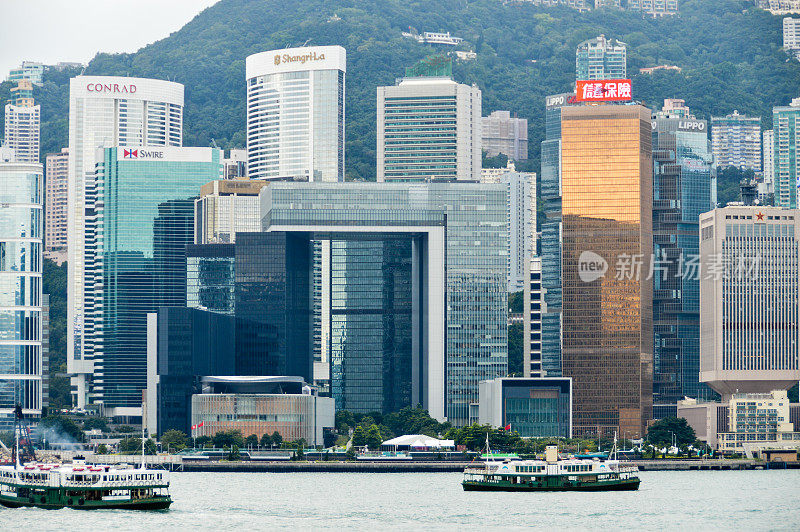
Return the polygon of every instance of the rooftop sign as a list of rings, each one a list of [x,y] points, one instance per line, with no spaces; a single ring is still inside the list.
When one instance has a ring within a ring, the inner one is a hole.
[[[610,79],[608,80],[578,80],[576,83],[576,101],[583,102],[631,101],[631,79]]]

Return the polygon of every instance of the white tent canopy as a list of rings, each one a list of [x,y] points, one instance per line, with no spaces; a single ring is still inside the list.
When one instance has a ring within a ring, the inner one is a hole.
[[[442,440],[424,435],[404,435],[383,442],[381,446],[396,447],[408,447],[409,449],[420,448],[433,448],[437,449],[446,448],[454,448],[455,446],[454,440]]]

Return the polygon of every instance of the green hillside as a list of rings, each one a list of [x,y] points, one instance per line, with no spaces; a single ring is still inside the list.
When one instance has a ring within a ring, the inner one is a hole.
[[[781,19],[739,0],[682,0],[681,16],[656,20],[609,8],[582,14],[567,8],[545,8],[528,5],[503,5],[502,0],[307,0],[300,2],[269,0],[223,0],[200,14],[179,31],[132,54],[99,54],[86,69],[86,74],[127,75],[169,79],[186,84],[185,145],[207,145],[213,140],[221,147],[245,146],[244,77],[245,56],[252,53],[285,46],[341,44],[348,50],[346,161],[348,178],[375,179],[375,105],[377,85],[392,84],[406,66],[439,49],[400,36],[409,26],[418,31],[447,31],[466,40],[463,48],[478,51],[478,60],[454,65],[456,80],[476,84],[483,90],[484,114],[496,109],[509,109],[528,119],[532,167],[538,168],[539,144],[543,136],[544,95],[567,91],[574,81],[574,53],[577,43],[602,33],[628,43],[628,69],[634,80],[634,97],[655,108],[666,97],[681,97],[702,117],[733,111],[764,116],[764,126],[770,126],[771,108],[800,95],[800,62],[788,60],[781,48]],[[43,153],[57,150],[67,144],[67,102],[69,72],[49,74],[46,85],[35,94],[43,105]],[[658,72],[652,75],[638,74],[639,68],[666,63],[679,65],[683,72]],[[0,101],[8,95],[9,83],[0,84]]]

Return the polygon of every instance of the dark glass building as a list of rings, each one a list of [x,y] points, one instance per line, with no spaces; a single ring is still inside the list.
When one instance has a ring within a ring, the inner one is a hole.
[[[500,427],[510,426],[510,430],[518,432],[521,437],[555,437],[568,438],[572,437],[572,426],[571,379],[561,377],[547,378],[501,378],[480,382],[479,423]]]
[[[158,435],[169,429],[177,429],[189,435],[191,412],[191,395],[200,391],[200,377],[208,375],[236,375],[235,353],[234,320],[232,316],[183,307],[157,309],[157,313],[148,315],[148,393],[149,415],[155,416],[155,425]]]
[[[699,382],[700,362],[700,314],[699,279],[692,274],[690,265],[699,255],[699,214],[712,210],[716,202],[716,183],[712,168],[712,155],[707,134],[707,121],[694,118],[680,100],[668,100],[663,110],[653,115],[653,149],[654,171],[653,212],[653,252],[659,268],[653,278],[654,378],[654,417],[658,418],[662,412],[671,412],[682,397],[711,398],[712,392],[707,386]]]

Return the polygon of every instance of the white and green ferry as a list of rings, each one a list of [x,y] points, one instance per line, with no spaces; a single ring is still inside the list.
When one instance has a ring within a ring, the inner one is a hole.
[[[168,492],[169,484],[169,471],[140,468],[122,468],[103,465],[87,465],[81,460],[76,460],[71,464],[45,464],[35,463],[0,466],[0,505],[12,508],[31,507],[50,509],[70,508],[77,509],[133,509],[152,510],[167,509],[172,501]]]
[[[544,460],[522,460],[518,459],[488,460],[481,465],[468,466],[465,470],[462,484],[464,491],[609,491],[638,490],[640,482],[637,466],[622,465],[615,459],[560,457],[556,446],[547,446]]]

